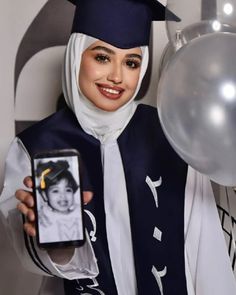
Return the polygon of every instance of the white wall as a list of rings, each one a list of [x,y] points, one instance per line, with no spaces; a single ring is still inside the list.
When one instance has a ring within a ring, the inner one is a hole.
[[[15,135],[15,120],[27,120],[31,121],[38,120],[53,112],[55,108],[56,101],[61,91],[60,74],[61,76],[61,64],[64,51],[64,46],[58,46],[44,49],[32,57],[24,66],[19,77],[15,97],[14,96],[14,75],[16,55],[21,41],[26,31],[40,10],[48,1],[42,0],[33,1],[31,0],[22,0],[18,1],[8,0],[1,0],[0,19],[1,44],[0,49],[0,75],[1,95],[0,100],[1,104],[0,113],[0,134],[1,138],[0,145],[0,190],[2,190],[4,169],[4,162],[10,143]],[[37,295],[41,281],[41,277],[26,272],[22,267],[9,242],[3,225],[0,222],[0,258],[1,262],[0,275],[0,295],[14,295],[18,294],[31,295]],[[152,74],[157,77],[150,86],[146,98],[143,102],[156,105],[156,92],[158,77],[158,65],[162,51],[167,41],[164,22],[154,27],[154,43],[156,43],[153,53],[153,57],[157,64],[152,69]]]
[[[39,119],[53,111],[51,106],[45,98],[48,98],[49,94],[56,97],[59,92],[61,87],[58,82],[60,75],[61,60],[63,48],[56,48],[47,54],[40,52],[35,61],[31,59],[22,71],[19,81],[19,85],[17,93],[17,104],[14,103],[14,72],[15,60],[18,48],[22,38],[28,27],[39,11],[47,1],[43,0],[31,1],[33,0],[22,0],[18,1],[12,0],[1,0],[0,9],[0,34],[1,38],[0,55],[0,78],[1,92],[0,101],[1,105],[0,110],[0,188],[1,191],[3,183],[4,163],[9,145],[15,135],[15,119],[24,119],[23,116],[30,120],[35,120]],[[1,263],[0,272],[0,295],[14,295],[18,294],[29,295],[37,295],[41,282],[41,277],[27,272],[22,267],[16,255],[13,250],[2,223],[0,223],[0,259]],[[42,84],[47,81],[52,82],[49,77],[44,75],[45,72],[49,72],[56,82],[49,84],[55,86],[51,88],[47,83],[48,91],[45,91]],[[39,108],[40,102],[40,96],[44,104],[44,108]],[[30,109],[36,110],[31,118],[27,113],[32,113]],[[27,99],[23,99],[27,94],[30,94]],[[21,106],[19,106],[19,101],[22,101]],[[30,86],[27,93],[27,85]],[[26,77],[30,78],[27,83]],[[37,82],[35,76],[39,78]],[[39,67],[37,71],[37,63]],[[31,69],[31,73],[27,72]],[[37,72],[37,75],[33,72]]]
[[[56,100],[61,91],[60,76],[62,58],[64,51],[64,46],[57,46],[52,48],[48,48],[39,52],[29,60],[23,69],[19,78],[16,96],[14,98],[14,72],[15,60],[18,48],[24,34],[32,21],[40,10],[47,2],[46,0],[22,0],[18,1],[12,0],[1,0],[0,13],[0,34],[1,38],[0,55],[0,77],[1,93],[0,102],[1,102],[0,113],[0,189],[2,189],[4,168],[4,162],[9,145],[15,134],[15,120],[38,120],[54,111]],[[21,266],[8,241],[2,224],[0,224],[0,258],[1,262],[0,275],[0,294],[3,295],[36,295],[41,281],[41,277],[27,273]],[[142,102],[156,106],[156,92],[158,81],[160,60],[167,43],[167,37],[164,23],[160,22],[154,26],[153,33],[153,40],[154,48],[152,54],[154,65],[151,72],[152,78],[152,82],[145,98]],[[217,187],[216,188],[216,195],[222,194]],[[164,0],[160,2],[165,4]],[[13,102],[16,97],[16,103]]]

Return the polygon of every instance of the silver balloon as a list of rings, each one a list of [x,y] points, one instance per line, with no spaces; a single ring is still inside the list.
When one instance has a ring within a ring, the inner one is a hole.
[[[195,38],[197,38],[206,34],[218,32],[236,32],[236,0],[212,0],[167,0],[167,6],[168,10],[166,11],[167,27],[167,31],[169,40],[173,47],[177,50],[182,46]],[[173,21],[169,16],[168,11],[172,12],[179,17],[180,21]]]
[[[173,147],[185,161],[197,170],[207,175],[214,181],[220,184],[225,185],[232,186],[236,185],[236,56],[236,34],[220,32],[202,36],[193,40],[181,48],[177,52],[171,59],[163,71],[159,85],[158,100],[160,119],[165,133]]]

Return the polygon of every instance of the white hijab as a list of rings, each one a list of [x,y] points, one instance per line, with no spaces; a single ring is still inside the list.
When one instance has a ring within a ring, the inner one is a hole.
[[[118,144],[116,140],[122,131],[127,125],[134,113],[137,105],[134,101],[134,99],[138,92],[148,64],[148,47],[141,47],[142,55],[142,61],[140,75],[137,87],[133,96],[129,101],[117,110],[113,112],[107,112],[99,109],[88,100],[82,93],[78,84],[78,77],[80,68],[81,56],[84,50],[97,40],[82,34],[75,33],[71,36],[66,50],[63,79],[63,89],[66,101],[68,105],[74,112],[78,120],[84,131],[101,141],[101,151],[104,179],[104,203],[106,215],[106,227],[109,251],[114,275],[119,294],[125,294],[126,290],[130,290],[131,294],[136,294],[136,282],[130,225],[129,210],[125,178],[123,166]],[[110,185],[112,183],[117,185]]]
[[[134,113],[137,105],[134,101],[134,99],[140,89],[141,83],[147,69],[148,63],[148,46],[141,47],[142,55],[142,62],[139,80],[136,90],[132,98],[125,104],[117,110],[113,112],[107,112],[98,108],[87,99],[82,93],[78,84],[78,79],[82,53],[92,44],[98,40],[94,38],[80,33],[73,33],[70,38],[66,49],[62,79],[63,91],[67,105],[73,110],[80,124],[84,131],[98,139],[103,143],[111,139],[116,139],[127,125]]]

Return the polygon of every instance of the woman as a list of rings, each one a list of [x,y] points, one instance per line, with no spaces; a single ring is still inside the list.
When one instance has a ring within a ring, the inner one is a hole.
[[[68,105],[72,110],[62,110],[19,135],[11,147],[9,158],[16,157],[18,165],[11,166],[10,174],[19,179],[30,172],[29,158],[40,149],[75,148],[79,150],[86,165],[92,186],[85,187],[86,191],[93,189],[94,195],[84,195],[86,218],[85,223],[88,234],[85,246],[75,249],[48,252],[37,250],[37,254],[30,252],[33,242],[28,236],[35,236],[33,206],[33,200],[30,192],[19,190],[16,195],[21,202],[18,208],[28,220],[24,226],[30,243],[28,250],[38,265],[34,267],[30,257],[24,257],[31,269],[36,271],[41,267],[46,273],[65,278],[65,294],[117,294],[121,295],[148,294],[217,294],[234,294],[236,289],[209,181],[187,166],[170,147],[163,134],[154,108],[142,105],[137,106],[134,101],[147,67],[148,62],[147,33],[150,29],[152,6],[147,6],[143,1],[117,0],[101,1],[98,8],[96,1],[81,1],[75,17],[74,26],[80,28],[71,35],[66,51],[63,81],[64,94]],[[109,16],[114,22],[111,33],[104,14],[110,4]],[[125,13],[124,22],[130,21],[128,30],[134,32],[132,41],[127,36],[127,26],[119,19]],[[3,193],[6,203],[5,216],[9,215],[9,194],[6,189]],[[95,11],[98,23],[94,25],[94,16],[90,21],[88,12]],[[136,34],[134,28],[139,25],[145,39],[140,40],[140,31]],[[25,182],[29,188],[33,185],[28,177]],[[147,20],[149,25],[147,31],[142,29]],[[31,141],[37,133],[37,143]],[[15,184],[9,185],[11,189],[20,186]],[[118,35],[123,29],[125,34]],[[19,232],[22,225],[18,222]],[[19,219],[19,213],[13,212]],[[146,20],[143,24],[141,16]]]

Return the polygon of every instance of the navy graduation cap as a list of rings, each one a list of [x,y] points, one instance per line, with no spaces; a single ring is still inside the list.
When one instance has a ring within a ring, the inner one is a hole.
[[[42,190],[46,189],[46,185],[47,181],[53,181],[57,176],[66,171],[69,167],[69,165],[67,161],[56,161],[58,162],[48,161],[50,162],[43,163],[39,163],[37,169],[37,176],[40,177],[40,189]]]
[[[72,33],[75,32],[83,33],[106,42],[116,47],[123,48],[122,49],[148,45],[149,43],[151,25],[152,21],[169,19],[168,20],[180,21],[180,19],[171,12],[166,9],[163,5],[156,0],[68,0],[76,5],[74,20],[73,24]]]

